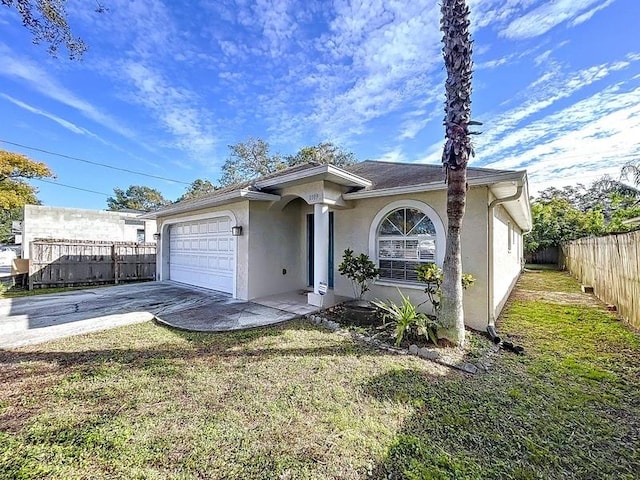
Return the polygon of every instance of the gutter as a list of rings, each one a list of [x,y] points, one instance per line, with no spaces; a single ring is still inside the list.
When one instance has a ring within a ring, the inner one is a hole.
[[[488,218],[489,220],[488,231],[488,302],[489,323],[487,330],[492,339],[500,341],[499,337],[495,334],[495,320],[494,311],[495,307],[494,300],[494,268],[493,264],[494,256],[493,240],[494,216],[495,207],[507,202],[519,199],[521,196],[524,188],[521,182],[517,187],[516,192],[512,195],[505,197],[494,199],[488,206]]]

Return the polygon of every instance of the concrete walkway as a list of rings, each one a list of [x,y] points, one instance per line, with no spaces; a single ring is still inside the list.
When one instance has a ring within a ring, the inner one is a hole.
[[[148,321],[155,319],[164,324],[184,330],[211,332],[219,332],[270,325],[297,318],[298,314],[247,302],[232,299],[228,294],[202,289],[197,289],[168,282],[148,282],[144,283],[114,286],[11,299],[0,299],[0,348],[11,348],[45,342],[50,340]]]

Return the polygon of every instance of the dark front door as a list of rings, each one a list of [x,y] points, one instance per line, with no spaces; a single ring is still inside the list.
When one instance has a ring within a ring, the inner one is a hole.
[[[307,241],[308,263],[308,284],[313,287],[314,283],[314,214],[307,214]],[[328,270],[328,288],[334,288],[334,271],[333,267],[334,255],[334,212],[329,212],[329,247]]]

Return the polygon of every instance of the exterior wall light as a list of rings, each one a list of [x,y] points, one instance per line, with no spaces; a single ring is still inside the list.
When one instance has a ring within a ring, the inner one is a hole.
[[[154,233],[153,236],[154,240],[158,241],[161,237],[161,235],[158,231],[157,233]]]
[[[232,236],[241,236],[242,234],[243,227],[241,226],[236,226],[238,225],[234,226],[231,229]]]

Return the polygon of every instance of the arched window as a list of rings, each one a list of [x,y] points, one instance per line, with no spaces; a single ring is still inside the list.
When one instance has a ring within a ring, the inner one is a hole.
[[[374,252],[380,271],[380,279],[401,282],[417,282],[416,267],[424,263],[442,263],[442,255],[444,233],[444,229],[439,218],[431,208],[421,202],[406,202],[402,204],[395,203],[389,206],[378,214],[372,226],[374,237]]]

